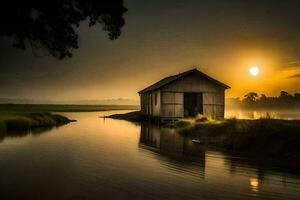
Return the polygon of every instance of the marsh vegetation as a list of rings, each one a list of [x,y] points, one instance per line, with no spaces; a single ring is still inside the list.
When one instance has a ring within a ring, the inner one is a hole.
[[[214,120],[201,115],[195,118],[190,118],[179,120],[174,126],[178,132],[200,141],[203,145],[210,147],[218,148],[223,151],[233,154],[237,154],[255,159],[256,161],[268,164],[277,164],[289,166],[289,168],[299,168],[300,166],[299,159],[300,161],[300,120],[293,120],[273,119],[270,114],[266,113],[263,117],[256,119],[238,119],[234,118],[219,120]],[[121,119],[130,121],[141,122],[145,119],[137,112],[131,112],[131,113],[111,115],[110,117],[114,119]]]
[[[36,128],[47,127],[63,125],[73,121],[75,121],[68,118],[58,114],[54,114],[47,112],[40,113],[22,112],[17,112],[13,113],[0,113],[0,133],[11,133],[20,132]]]
[[[22,131],[42,127],[46,127],[57,126],[65,124],[75,120],[71,120],[64,116],[57,114],[51,112],[87,112],[98,111],[117,110],[138,109],[138,106],[131,106],[109,105],[64,105],[42,104],[0,104],[0,132],[6,132],[10,133],[18,131]]]
[[[192,119],[178,122],[176,126],[179,132],[187,135],[200,141],[206,145],[217,147],[229,152],[237,154],[242,154],[263,162],[278,163],[291,167],[300,167],[299,159],[300,161],[300,120],[284,120],[268,118],[263,118],[254,120],[242,119],[226,119],[221,121],[205,120],[201,119]]]

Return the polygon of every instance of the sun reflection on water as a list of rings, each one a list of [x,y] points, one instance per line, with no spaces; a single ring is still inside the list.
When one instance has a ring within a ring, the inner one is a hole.
[[[258,189],[259,183],[257,178],[250,178],[250,187],[253,192],[257,193],[258,191]]]

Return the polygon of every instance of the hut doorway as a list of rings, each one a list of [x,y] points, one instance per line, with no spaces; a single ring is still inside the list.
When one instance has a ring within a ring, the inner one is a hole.
[[[184,93],[184,117],[193,117],[197,115],[198,114],[203,114],[203,94],[201,93]]]

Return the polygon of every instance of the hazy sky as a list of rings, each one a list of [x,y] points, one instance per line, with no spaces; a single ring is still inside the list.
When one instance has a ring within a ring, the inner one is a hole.
[[[229,96],[240,96],[249,91],[254,91],[271,95],[277,95],[282,89],[292,93],[300,90],[300,1],[234,0],[171,1],[147,0],[127,0],[124,5],[129,9],[125,16],[126,23],[122,30],[122,34],[120,38],[114,41],[110,41],[100,27],[89,28],[85,22],[81,25],[79,31],[79,49],[74,51],[73,58],[61,61],[51,57],[34,57],[30,51],[24,51],[12,48],[7,38],[0,38],[0,97],[19,98],[70,100],[116,98],[121,97],[138,99],[137,91],[166,76],[190,69],[197,65],[199,70],[233,87],[225,93]],[[251,65],[259,65],[261,72],[257,77],[250,76],[248,70]]]

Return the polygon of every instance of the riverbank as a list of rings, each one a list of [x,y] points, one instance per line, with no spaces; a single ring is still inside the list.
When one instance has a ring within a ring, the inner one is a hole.
[[[107,116],[104,116],[104,118],[109,118],[123,120],[134,122],[141,122],[145,119],[144,118],[141,114],[140,111],[132,111],[134,112],[130,112],[122,114],[115,114]]]
[[[275,161],[279,159],[284,160],[291,164],[300,161],[300,120],[290,120],[268,119],[247,120],[239,119],[228,119],[221,121],[217,121],[197,122],[197,120],[193,120],[186,122],[178,122],[177,127],[180,133],[186,134],[190,137],[197,139],[204,144],[219,147],[228,151],[245,154],[250,156],[261,157],[270,161]],[[300,166],[300,163],[296,164]]]
[[[49,127],[54,126],[58,126],[66,124],[75,121],[75,120],[68,119],[68,118],[58,114],[53,114],[48,112],[38,113],[25,112],[19,113],[21,112],[17,113],[0,113],[0,133],[5,133],[9,134],[11,132],[21,131],[25,131],[36,128]]]
[[[122,110],[131,110],[138,109],[138,106],[114,105],[73,105],[51,104],[0,104],[0,133],[6,132],[8,133],[18,131],[24,131],[29,130],[35,128],[49,127],[54,126],[59,126],[74,121],[69,119],[68,118],[58,114],[52,114],[52,112],[88,112],[99,111]]]
[[[176,123],[175,127],[179,133],[183,134],[192,139],[197,140],[202,144],[208,147],[217,148],[225,152],[236,155],[249,157],[259,163],[269,165],[277,164],[289,168],[295,168],[300,169],[300,120],[290,120],[270,119],[270,118],[251,120],[243,119],[208,120],[205,118],[197,118],[195,119],[191,119],[181,120]],[[130,113],[113,115],[108,117],[115,119],[120,119],[137,122],[142,122],[143,120],[139,112],[132,112]]]

